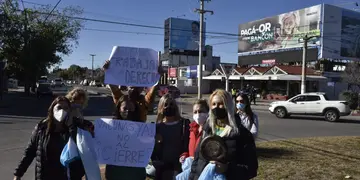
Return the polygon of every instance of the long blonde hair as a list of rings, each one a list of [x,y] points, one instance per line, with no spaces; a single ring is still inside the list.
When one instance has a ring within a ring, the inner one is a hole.
[[[71,91],[67,93],[66,98],[68,98],[71,103],[72,103],[80,98],[84,98],[84,102],[82,106],[82,108],[85,108],[87,106],[89,97],[88,98],[88,93],[82,88],[77,87],[77,88],[72,89]]]
[[[180,120],[181,118],[180,112],[176,101],[175,100],[171,95],[172,94],[164,94],[159,101],[157,112],[157,118],[156,122],[159,123],[161,123],[163,120],[164,119],[163,110],[165,106],[165,104],[168,100],[174,106],[175,110],[175,118],[176,120]]]
[[[210,108],[212,104],[212,99],[217,95],[223,102],[224,103],[224,107],[227,111],[227,115],[228,123],[227,125],[231,127],[231,131],[235,132],[233,133],[237,133],[239,132],[235,117],[235,106],[234,102],[230,93],[222,89],[217,89],[210,95],[209,100]],[[212,111],[209,111],[209,126],[211,127],[213,135],[214,133],[215,135],[216,127],[215,129],[216,123],[216,118]],[[228,131],[227,136],[231,133],[229,132]]]

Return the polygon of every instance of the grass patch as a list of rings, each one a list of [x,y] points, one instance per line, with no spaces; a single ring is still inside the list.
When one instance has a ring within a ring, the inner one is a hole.
[[[257,144],[259,164],[258,176],[254,179],[265,179],[269,180],[290,179],[299,180],[318,179],[334,180],[345,179],[345,176],[351,176],[351,179],[360,179],[360,170],[359,166],[360,162],[360,137],[318,137],[314,138],[309,138],[285,140],[269,142],[262,142]]]
[[[307,180],[311,179],[322,180],[334,180],[345,179],[345,176],[349,176],[353,179],[360,179],[360,170],[359,166],[360,162],[360,137],[316,137],[312,138],[308,138],[296,139],[257,143],[257,148],[259,164],[258,175],[254,180],[284,180]],[[102,169],[102,176],[104,172],[104,169]],[[105,180],[104,175],[101,180]]]

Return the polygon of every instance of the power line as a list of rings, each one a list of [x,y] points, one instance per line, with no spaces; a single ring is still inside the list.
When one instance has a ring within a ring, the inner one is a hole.
[[[87,11],[83,11],[84,14],[89,14],[98,15],[106,17],[110,17],[120,19],[124,19],[126,21],[135,21],[140,22],[149,23],[151,22],[142,21],[137,19],[127,18],[129,17],[116,16],[108,14],[95,12]],[[29,1],[24,1],[25,4],[29,4],[37,6],[48,7],[49,5],[37,3]],[[62,9],[64,10],[65,8],[58,7],[58,9]]]
[[[45,19],[44,22],[46,22],[49,17],[53,12],[59,4],[61,1],[62,0],[59,0],[55,6],[53,8]]]
[[[149,25],[145,25],[133,23],[129,23],[121,22],[106,20],[97,19],[81,17],[65,16],[62,17],[66,17],[70,19],[75,19],[80,20],[97,22],[115,24],[130,26],[140,27],[145,28],[149,28],[163,30],[166,28],[162,27],[161,27]],[[245,36],[241,36],[238,34],[227,33],[221,32],[205,32],[209,34],[223,35],[221,36],[206,36],[209,38],[230,39],[234,38],[238,39],[237,41],[231,41],[218,43],[214,43],[214,45],[226,44],[235,43],[239,41],[239,38],[243,38]],[[111,30],[97,29],[85,28],[85,30],[94,31],[110,32],[127,33],[137,34],[152,35],[164,35],[159,33],[137,32],[131,32]],[[340,40],[330,39],[324,38],[327,37],[323,35],[318,37],[322,37],[325,39],[332,41],[343,42]],[[191,32],[191,30],[185,29],[176,29],[172,28],[172,30],[187,31]],[[38,5],[47,6],[42,4],[29,2],[30,1],[23,1],[21,2],[25,2]],[[333,22],[320,22],[320,24],[331,23],[335,23]],[[36,13],[49,15],[48,13],[38,12]],[[53,16],[61,16],[63,15],[51,14]],[[305,25],[303,26],[297,26],[300,27],[307,27],[310,25]],[[285,41],[283,40],[268,40],[271,41]],[[348,44],[350,44],[355,43],[357,42],[348,42]],[[299,41],[297,40],[285,40],[288,41]],[[332,36],[332,35],[328,37],[340,37],[338,36]],[[174,35],[177,36],[182,36],[180,35]],[[286,37],[284,36],[279,36],[282,37]],[[250,37],[252,36],[248,36],[246,37]]]
[[[165,29],[164,27],[149,25],[138,24],[134,23],[130,23],[114,21],[99,19],[90,18],[82,17],[69,16],[61,15],[64,17],[80,20],[98,22],[103,23],[116,24],[121,25],[138,27],[155,29],[159,29],[163,30]],[[206,32],[206,31],[203,33],[212,34],[228,36],[243,37],[245,36],[241,36],[238,34],[223,32],[216,32],[210,31]],[[191,30],[187,29],[181,29],[173,28],[170,30],[182,31],[186,31],[191,32]],[[302,26],[298,26],[298,28],[301,27],[308,27],[311,25],[306,25]],[[58,16],[60,15],[51,14],[54,16]],[[42,12],[38,12],[36,13],[43,14]],[[322,24],[322,22],[319,23]],[[38,5],[40,5],[39,3]]]

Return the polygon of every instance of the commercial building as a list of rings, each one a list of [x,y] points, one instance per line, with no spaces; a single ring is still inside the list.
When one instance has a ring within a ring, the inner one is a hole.
[[[167,72],[163,77],[161,81],[164,84],[168,84],[176,86],[183,93],[197,93],[197,79],[200,68],[198,67],[199,61],[199,22],[191,20],[176,18],[169,18],[165,20],[164,52],[161,56],[160,60],[162,65]],[[213,50],[211,46],[205,46],[205,38],[204,36],[203,47],[203,66],[201,69],[203,71],[203,76],[210,75],[215,69],[219,67],[220,61],[220,57],[213,56]],[[204,80],[202,84],[202,93],[209,93],[212,89],[212,83],[208,80]]]
[[[360,61],[360,13],[350,10],[326,4],[318,5],[250,22],[239,25],[238,60],[238,68],[234,69],[230,78],[234,86],[240,86],[239,89],[244,84],[253,84],[267,93],[284,95],[285,96],[292,96],[291,92],[300,92],[301,65],[303,56],[304,36],[313,37],[308,41],[307,60],[307,91],[320,91],[325,92],[332,98],[337,98],[340,92],[347,89],[347,84],[341,81],[342,72],[349,61]],[[219,80],[220,70],[216,70],[207,79]]]

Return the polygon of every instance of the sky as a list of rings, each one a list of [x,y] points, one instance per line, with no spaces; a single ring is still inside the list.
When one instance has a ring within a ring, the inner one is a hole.
[[[199,15],[192,10],[199,8],[200,4],[198,0],[136,0],[61,0],[60,4],[56,7],[60,10],[65,7],[70,5],[75,6],[80,6],[84,11],[83,17],[97,19],[129,23],[164,27],[164,20],[171,17],[176,17],[194,20],[199,20]],[[90,54],[95,54],[94,61],[94,67],[100,67],[106,59],[108,59],[113,46],[149,47],[157,51],[163,51],[164,43],[164,35],[151,35],[154,34],[163,34],[164,30],[121,25],[106,23],[85,21],[85,29],[80,31],[79,43],[70,56],[63,56],[63,62],[60,67],[66,68],[73,64],[91,68],[91,58]],[[214,15],[206,14],[206,31],[237,34],[239,24],[245,23],[256,20],[307,7],[323,3],[337,5],[348,8],[355,8],[352,1],[330,0],[251,0],[246,1],[240,0],[213,0],[205,3],[205,9],[214,11]],[[236,41],[236,37],[233,39],[228,37],[223,39],[206,38],[206,45],[218,44],[213,46],[214,56],[220,56],[222,62],[237,63],[237,53],[238,43],[221,43],[223,42]],[[26,8],[33,7],[31,3],[55,5],[59,0],[24,0]],[[116,32],[106,32],[106,30],[139,32],[145,32],[150,34],[135,34]],[[105,31],[86,30],[88,29],[105,30]]]

